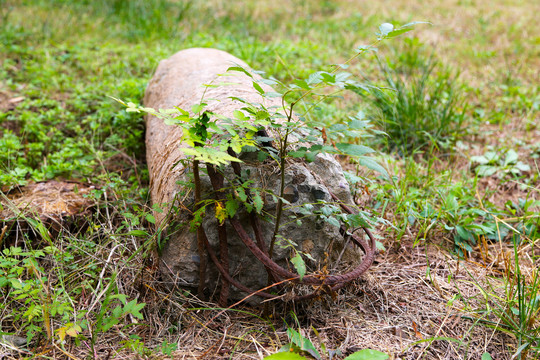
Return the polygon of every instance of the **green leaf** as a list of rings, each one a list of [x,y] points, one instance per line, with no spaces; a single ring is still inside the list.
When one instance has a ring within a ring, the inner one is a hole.
[[[11,286],[15,289],[22,289],[22,284],[19,279],[10,278],[9,281],[11,282]]]
[[[247,196],[245,192],[244,188],[240,187],[236,189],[238,190],[237,191],[238,197],[239,197],[241,201],[245,203],[247,200]]]
[[[270,115],[267,111],[263,110],[260,110],[255,113],[256,120],[264,120],[270,117]]]
[[[500,157],[499,156],[496,152],[492,151],[489,151],[484,154],[485,157],[488,161],[490,163],[499,161]]]
[[[147,214],[146,217],[145,217],[148,222],[152,224],[155,224],[155,220],[156,221],[154,216],[150,214]]]
[[[395,37],[412,30],[412,29],[408,28],[410,29],[400,29],[389,32],[386,36],[388,38],[390,38]]]
[[[353,227],[362,227],[369,228],[369,224],[364,217],[360,214],[348,214],[347,216],[347,220],[350,226]]]
[[[115,318],[120,318],[123,314],[121,306],[117,306],[113,309],[112,314],[114,317]]]
[[[227,69],[227,72],[232,71],[236,71],[241,72],[245,74],[251,78],[253,78],[253,76],[245,69],[240,66],[232,66]]]
[[[196,149],[192,148],[182,148],[180,149],[185,155],[194,157],[194,160],[198,160],[204,162],[208,164],[221,165],[227,165],[231,162],[243,162],[235,157],[231,156],[225,152],[210,148],[197,147]]]
[[[260,85],[255,82],[253,82],[253,86],[255,90],[257,90],[262,96],[265,92]]]
[[[245,115],[242,111],[238,110],[234,110],[233,114],[235,118],[241,121],[245,121],[249,120],[249,118],[245,116]]]
[[[511,149],[506,153],[506,155],[504,163],[505,166],[516,163],[518,159],[518,155],[517,152]]]
[[[129,232],[125,235],[137,236],[140,237],[149,236],[149,235],[146,231],[142,230],[133,230]]]
[[[306,272],[306,265],[299,252],[296,252],[296,254],[291,260],[296,270],[300,277],[300,280],[302,280]]]
[[[137,318],[141,320],[145,319],[144,318],[142,314],[140,312],[145,305],[145,303],[134,304],[131,310],[131,314]],[[132,301],[135,302],[135,300]]]
[[[394,30],[394,25],[390,23],[384,23],[379,26],[380,35],[382,36],[386,36],[391,32]]]
[[[476,174],[481,177],[488,177],[493,175],[497,172],[498,168],[494,166],[486,165],[479,165],[475,170]]]
[[[432,25],[432,23],[427,21],[414,21],[409,23],[408,23],[400,27],[400,29],[408,27],[411,27],[418,24],[427,24]]]
[[[458,225],[457,227],[456,225],[456,231],[461,238],[468,241],[473,241],[474,239],[474,237],[472,233],[468,231],[462,226]]]
[[[225,207],[229,216],[230,217],[234,217],[240,205],[239,202],[233,199],[231,199],[227,201]]]
[[[363,156],[361,156],[357,159],[359,164],[366,167],[370,169],[378,172],[384,176],[385,178],[389,178],[389,176],[385,168],[381,165],[371,158]]]
[[[492,359],[491,355],[487,352],[484,352],[482,355],[481,360],[492,360]]]
[[[273,354],[268,356],[263,359],[265,360],[306,360],[308,359],[296,353],[292,352],[278,352],[280,353]]]
[[[379,351],[374,350],[370,349],[365,349],[354,353],[346,357],[344,360],[384,360],[388,359],[388,355]]]
[[[479,156],[473,156],[470,158],[471,162],[475,162],[481,164],[487,164],[489,162],[487,158],[485,156],[481,155]]]
[[[340,223],[336,218],[332,217],[328,217],[326,220],[326,222],[334,226],[339,228],[341,225]]]
[[[529,165],[524,163],[520,161],[514,165],[514,168],[520,171],[527,172],[531,170],[530,166]]]
[[[360,156],[365,155],[365,154],[374,152],[375,151],[371,148],[366,146],[354,144],[344,143],[337,143],[336,146],[340,151],[347,155],[354,156]]]
[[[291,328],[287,328],[287,334],[291,342],[297,346],[303,351],[307,352],[312,356],[317,359],[321,359],[321,356],[311,341],[307,338],[303,336],[298,332]]]
[[[200,113],[204,108],[207,105],[204,103],[199,103],[201,104],[196,104],[191,107],[193,113],[196,114]]]
[[[260,214],[264,205],[263,200],[260,194],[259,193],[255,193],[253,197],[253,203],[255,207],[256,212]]]
[[[305,80],[301,79],[298,79],[294,81],[295,85],[296,85],[301,88],[305,90],[310,90],[311,88]]]

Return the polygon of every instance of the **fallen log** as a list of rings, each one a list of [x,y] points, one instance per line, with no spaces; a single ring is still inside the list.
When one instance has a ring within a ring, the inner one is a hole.
[[[232,188],[234,179],[242,176],[244,181],[250,181],[250,188],[263,194],[264,205],[261,216],[254,216],[254,212],[241,211],[229,222],[221,226],[213,211],[208,211],[199,230],[199,243],[196,233],[191,231],[189,225],[195,205],[192,188],[188,182],[191,169],[186,166],[186,157],[181,150],[182,128],[166,125],[162,118],[151,115],[146,115],[146,143],[152,203],[160,206],[165,210],[155,212],[156,225],[167,229],[167,238],[160,254],[160,268],[165,280],[181,286],[205,288],[208,294],[214,293],[221,277],[223,285],[222,300],[229,284],[233,285],[230,296],[235,299],[240,299],[250,292],[265,288],[269,279],[281,283],[289,277],[297,283],[300,279],[290,262],[291,252],[303,254],[308,268],[319,273],[305,276],[302,282],[316,286],[328,285],[328,289],[337,289],[358,276],[367,269],[373,260],[374,254],[373,238],[370,246],[356,236],[354,241],[360,244],[366,254],[362,263],[350,274],[332,276],[327,274],[323,262],[329,263],[335,256],[327,255],[344,248],[344,238],[351,238],[342,227],[330,223],[320,216],[305,216],[304,204],[339,201],[343,204],[353,204],[349,187],[340,165],[332,156],[319,154],[311,164],[300,160],[289,161],[285,173],[286,200],[290,203],[283,212],[283,223],[279,229],[279,246],[269,255],[270,240],[273,236],[277,199],[272,194],[280,194],[281,176],[277,163],[240,155],[244,162],[240,165],[230,166],[218,174],[209,166],[207,174],[202,174],[200,180],[203,196],[219,198],[222,188]],[[266,108],[283,106],[280,98],[262,98],[248,76],[226,77],[228,85],[207,87],[203,84],[218,84],[223,81],[221,77],[231,65],[249,68],[242,60],[220,50],[196,48],[181,51],[160,63],[145,92],[144,107],[156,109],[190,108],[205,98],[211,113],[233,118],[233,112],[241,107],[238,97],[249,103],[264,103]],[[206,272],[205,256],[200,249],[206,242],[211,260]],[[258,292],[261,296],[273,298],[278,288]],[[268,85],[259,84],[266,91],[273,91]],[[295,290],[300,299],[303,293]]]

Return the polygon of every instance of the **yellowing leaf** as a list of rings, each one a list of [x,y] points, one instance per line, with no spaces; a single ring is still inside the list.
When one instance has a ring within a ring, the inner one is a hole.
[[[58,336],[61,341],[64,341],[67,334],[68,335],[74,338],[78,336],[78,335],[80,331],[81,333],[82,329],[78,324],[71,323],[67,323],[66,325],[56,330],[56,332]]]
[[[66,334],[72,337],[77,337],[78,333],[82,330],[80,326],[76,324],[71,324],[73,325],[66,330]]]
[[[217,202],[215,208],[215,216],[217,220],[218,220],[220,224],[224,224],[223,223],[227,217],[228,213],[226,209],[224,207],[221,202]]]
[[[64,341],[66,334],[66,327],[62,327],[56,330],[56,331],[59,338],[62,342]]]

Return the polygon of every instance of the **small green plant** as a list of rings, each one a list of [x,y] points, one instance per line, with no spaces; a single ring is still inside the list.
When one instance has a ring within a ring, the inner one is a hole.
[[[305,79],[296,79],[290,86],[273,79],[264,79],[239,66],[230,67],[227,71],[227,76],[233,72],[249,78],[255,91],[260,95],[262,101],[252,103],[237,97],[230,98],[240,106],[230,117],[208,111],[204,97],[188,111],[177,107],[173,109],[152,109],[116,99],[127,107],[127,112],[146,113],[163,119],[166,124],[182,127],[181,150],[189,159],[186,166],[192,169],[194,188],[194,217],[190,227],[197,232],[200,256],[204,257],[200,224],[208,207],[212,206],[215,210],[215,216],[221,224],[228,217],[232,218],[241,205],[249,212],[254,211],[262,216],[263,202],[260,190],[249,186],[249,180],[243,179],[238,173],[236,181],[229,181],[234,187],[227,195],[227,205],[222,205],[223,199],[205,199],[201,193],[200,166],[205,163],[210,177],[224,176],[222,165],[243,162],[235,155],[257,151],[259,160],[273,161],[280,171],[280,194],[269,194],[277,200],[276,213],[271,217],[275,228],[269,246],[269,253],[271,258],[283,221],[282,217],[284,206],[289,205],[285,195],[285,175],[288,162],[290,158],[302,158],[311,162],[320,153],[345,155],[357,159],[360,164],[387,176],[385,169],[366,155],[375,151],[367,146],[344,142],[343,132],[352,137],[366,129],[366,121],[361,117],[350,117],[349,121],[337,124],[328,131],[316,121],[310,121],[309,114],[324,100],[348,90],[358,91],[365,86],[352,78],[351,74],[344,71],[354,59],[373,49],[382,41],[411,30],[416,23],[411,23],[395,29],[393,25],[387,23],[380,26],[376,41],[372,45],[359,47],[354,55],[343,64],[335,65],[331,71],[317,71]],[[338,206],[318,204],[313,209],[312,214],[323,218],[328,222],[340,228],[339,217],[350,227],[369,226],[370,216],[367,212],[345,215]],[[306,266],[301,253],[295,249],[290,240],[287,246],[292,248],[291,261],[301,279],[305,276]],[[265,107],[263,99],[282,97],[282,106]],[[270,84],[284,89],[283,93],[266,92],[260,84]],[[220,86],[207,83],[206,88]],[[295,112],[300,112],[300,119],[295,118]]]
[[[461,109],[463,97],[457,84],[457,76],[447,69],[442,67],[433,56],[426,60],[420,58],[422,54],[413,47],[409,50],[409,56],[399,55],[403,63],[392,64],[393,59],[379,60],[379,66],[384,75],[384,88],[375,87],[369,91],[359,92],[364,98],[369,100],[373,115],[383,129],[388,135],[386,148],[408,155],[433,145],[447,148],[463,135],[464,109]]]
[[[480,320],[488,326],[513,335],[517,341],[517,346],[512,358],[519,359],[539,358],[540,352],[540,276],[537,269],[533,269],[529,274],[523,274],[519,257],[518,234],[514,234],[514,256],[505,258],[505,275],[503,279],[503,292],[502,296],[494,284],[489,283],[487,287],[476,283],[484,295],[485,307],[479,311]],[[490,316],[494,316],[496,320],[490,320]]]
[[[0,254],[0,290],[6,302],[15,302],[11,305],[16,309],[8,317],[12,323],[17,324],[18,331],[25,334],[29,344],[36,335],[45,335],[48,339],[52,339],[53,335],[51,320],[55,319],[65,324],[82,319],[80,314],[75,316],[73,307],[70,297],[60,288],[52,286],[47,273],[38,261],[48,255],[59,253],[57,248],[49,246],[41,250],[35,250],[25,251],[19,247],[4,248]]]
[[[500,177],[504,177],[508,175],[515,176],[521,176],[522,174],[531,171],[530,166],[520,161],[517,152],[511,149],[510,149],[503,153],[495,151],[488,151],[482,155],[478,156],[472,156],[471,161],[474,165],[474,170],[477,175],[481,177],[488,177],[496,174]]]
[[[319,352],[310,339],[302,335],[300,331],[297,331],[290,327],[287,327],[287,335],[290,341],[285,345],[276,353],[268,356],[263,359],[268,360],[307,360],[310,358],[318,360],[327,359],[331,360],[336,356],[342,355],[340,349],[334,350],[328,350],[322,341],[320,343],[322,354]],[[344,360],[384,360],[388,359],[388,355],[378,351],[369,349],[365,349],[356,352],[346,357]],[[320,337],[316,329],[312,328],[317,337]]]

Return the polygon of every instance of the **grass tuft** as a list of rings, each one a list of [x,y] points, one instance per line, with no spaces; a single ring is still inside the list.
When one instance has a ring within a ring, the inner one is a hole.
[[[414,46],[402,53],[397,63],[393,64],[394,59],[379,60],[379,67],[384,77],[384,89],[374,89],[369,93],[363,93],[364,98],[368,100],[375,118],[388,135],[384,148],[409,155],[420,150],[424,150],[432,145],[439,147],[447,148],[463,136],[463,127],[465,116],[465,110],[463,106],[463,95],[457,81],[457,75],[447,68],[442,66],[434,56],[423,58],[421,53]]]

